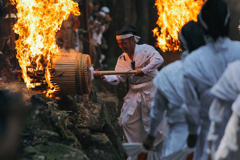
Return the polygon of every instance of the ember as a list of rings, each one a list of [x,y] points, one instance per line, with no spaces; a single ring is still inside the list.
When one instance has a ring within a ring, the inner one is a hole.
[[[18,20],[14,27],[15,32],[19,34],[19,38],[16,42],[17,56],[20,65],[22,69],[22,75],[25,82],[28,88],[37,88],[43,90],[47,97],[52,97],[52,93],[57,91],[55,83],[51,83],[50,79],[53,75],[53,68],[52,68],[56,55],[58,55],[59,51],[55,41],[55,34],[60,28],[64,19],[65,21],[71,13],[76,15],[80,15],[78,4],[70,0],[15,0],[16,6],[18,12],[17,14]]]
[[[157,37],[157,45],[163,52],[170,51],[181,51],[179,38],[178,35],[182,27],[188,22],[192,20],[197,21],[197,16],[200,11],[201,8],[204,3],[204,0],[156,0],[155,5],[157,7],[158,11],[158,16],[159,14],[158,20],[156,23],[159,27],[158,29],[158,27],[153,30],[153,34]]]

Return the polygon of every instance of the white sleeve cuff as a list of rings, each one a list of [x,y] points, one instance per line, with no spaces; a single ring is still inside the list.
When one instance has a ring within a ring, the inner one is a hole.
[[[147,73],[147,69],[146,68],[142,68],[141,70],[145,75]]]

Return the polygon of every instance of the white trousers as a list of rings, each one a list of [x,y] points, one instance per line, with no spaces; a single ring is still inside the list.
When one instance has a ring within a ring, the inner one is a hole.
[[[198,134],[198,139],[194,152],[194,156],[193,160],[207,160],[208,158],[208,143],[207,138],[209,130],[210,122],[207,118],[207,121],[206,119],[202,121],[199,136]]]
[[[165,142],[164,141],[163,152],[163,157],[166,157],[178,151],[187,147],[187,142],[186,144],[188,133],[188,126],[185,122],[181,123],[169,124],[167,132],[167,136]]]
[[[123,128],[126,139],[129,143],[140,142],[140,143],[143,142],[144,138],[146,138],[148,133],[146,129],[144,127],[144,123],[142,119],[142,110],[146,110],[146,108],[144,108],[148,106],[146,106],[138,105],[133,115],[127,115],[127,121],[123,124]],[[162,153],[163,145],[165,137],[164,137],[161,142],[155,145],[155,149],[161,159],[162,156]]]

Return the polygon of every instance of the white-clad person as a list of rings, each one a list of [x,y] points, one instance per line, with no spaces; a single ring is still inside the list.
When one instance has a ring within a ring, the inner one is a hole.
[[[96,20],[93,23],[93,27],[94,25],[92,32],[92,43],[95,45],[101,45],[102,43],[102,35],[105,30],[106,30],[106,26],[103,21],[105,16],[107,15],[104,12],[100,11],[99,13],[98,11],[98,16]]]
[[[220,143],[215,155],[214,160],[238,160],[240,157],[240,94],[239,94],[236,99],[232,106],[232,114],[226,126],[224,135]],[[233,84],[235,81],[235,84],[229,86],[234,86],[239,88],[240,86],[239,77],[240,79],[240,72],[234,67],[240,67],[240,61],[238,61],[238,64],[232,64],[232,65],[229,69],[230,72],[235,73],[237,72],[237,76],[233,76],[236,77],[238,77],[238,80],[234,78]],[[234,92],[232,87],[228,89],[233,90],[230,92]],[[230,69],[231,67],[231,71]],[[236,85],[237,83],[237,87]]]
[[[110,11],[108,7],[104,6],[101,8],[101,11],[105,13],[105,19],[106,29],[104,30],[108,30],[110,23],[112,20],[111,16],[110,15]]]
[[[197,22],[191,21],[184,25],[180,33],[180,40],[183,51],[182,60],[178,60],[168,65],[161,70],[154,79],[154,84],[157,88],[153,107],[151,111],[150,129],[147,137],[144,141],[143,144],[146,149],[151,149],[155,138],[157,129],[159,125],[163,125],[161,123],[164,116],[164,112],[167,111],[168,125],[168,129],[166,141],[164,143],[164,149],[163,157],[165,157],[186,147],[187,147],[186,141],[188,134],[188,129],[187,124],[185,119],[184,102],[184,93],[182,63],[187,55],[205,44],[205,42],[201,32],[200,31]]]
[[[228,64],[240,58],[240,43],[235,41],[231,41],[228,37],[229,27],[229,20],[230,14],[226,2],[219,0],[208,0],[203,6],[198,16],[200,27],[204,34],[206,45],[202,47],[195,51],[187,57],[183,63],[184,79],[185,101],[187,108],[186,114],[186,118],[188,125],[188,129],[189,133],[187,142],[189,147],[196,147],[196,151],[194,153],[194,160],[206,160],[208,156],[207,151],[208,146],[207,139],[210,123],[209,114],[209,109],[214,97],[210,91],[212,87],[219,79],[226,68]],[[211,120],[215,118],[210,116]]]
[[[240,111],[240,94],[239,94],[235,102],[233,103],[232,108],[232,114],[229,120],[225,129],[225,133],[221,141],[217,151],[216,150],[215,159],[213,160],[239,160],[240,156]]]
[[[106,24],[104,22],[104,17],[107,15],[104,12],[100,11],[99,11],[95,19],[92,23],[92,34],[91,43],[93,44],[92,47],[92,57],[91,55],[92,62],[96,68],[100,67],[100,63],[99,60],[101,59],[101,55],[100,46],[102,43],[103,32],[105,32],[106,28]]]
[[[137,70],[137,74],[121,75],[116,75],[102,76],[99,72],[95,74],[95,78],[104,78],[104,80],[113,85],[117,85],[120,82],[126,82],[129,84],[130,88],[127,94],[124,98],[124,103],[122,107],[119,122],[123,129],[127,142],[132,143],[136,142],[141,143],[146,136],[149,129],[149,125],[151,105],[154,99],[156,88],[153,83],[153,78],[157,75],[158,71],[157,69],[161,66],[164,61],[162,57],[157,50],[153,47],[149,45],[145,44],[140,45],[136,44],[139,40],[141,38],[137,36],[137,31],[133,26],[129,25],[125,25],[116,32],[116,36],[117,42],[119,46],[124,52],[118,59],[115,69],[117,71],[122,71]],[[156,140],[154,144],[155,148],[161,157],[162,148],[165,137],[162,133],[162,129],[163,128],[159,127],[157,133]]]
[[[212,93],[215,97],[211,105],[209,113],[211,119],[211,123],[209,133],[208,140],[209,138],[209,146],[211,153],[212,160],[213,159],[215,159],[215,154],[217,150],[219,147],[220,142],[224,134],[225,128],[228,122],[228,121],[232,114],[232,110],[231,107],[233,103],[237,98],[237,97],[240,93],[240,71],[239,69],[240,65],[240,61],[235,61],[229,65],[219,80],[214,86],[211,91]],[[236,147],[232,147],[232,151],[236,150]],[[231,146],[237,145],[233,143]],[[230,144],[233,141],[229,141]],[[237,108],[234,108],[233,106],[233,110]],[[233,139],[237,137],[232,137]],[[232,129],[236,129],[238,128],[234,128]],[[227,151],[223,153],[227,153]],[[231,132],[233,131],[228,131]]]
[[[107,35],[105,34],[103,34],[102,42],[101,51],[102,52],[101,56],[100,63],[102,67],[103,68],[107,67],[106,61],[105,57],[106,59],[106,51],[108,46],[107,45],[107,40],[106,42]],[[110,23],[112,20],[111,16],[110,15],[110,9],[108,7],[104,6],[101,9],[101,11],[105,13],[105,15],[104,22],[103,22],[105,26],[105,32],[109,29]]]

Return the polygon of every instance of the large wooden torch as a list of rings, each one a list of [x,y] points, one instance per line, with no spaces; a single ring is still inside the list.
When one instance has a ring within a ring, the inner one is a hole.
[[[57,59],[53,68],[54,68],[55,76],[51,78],[51,82],[57,84],[60,89],[60,90],[56,92],[56,96],[60,97],[65,95],[69,95],[80,94],[78,95],[88,94],[91,92],[92,84],[92,77],[95,71],[92,72],[90,69],[91,65],[91,60],[89,55],[80,53],[76,54],[72,53],[73,54],[61,54]],[[127,74],[135,74],[137,70],[133,70],[131,71],[98,71],[103,75],[108,75]]]

